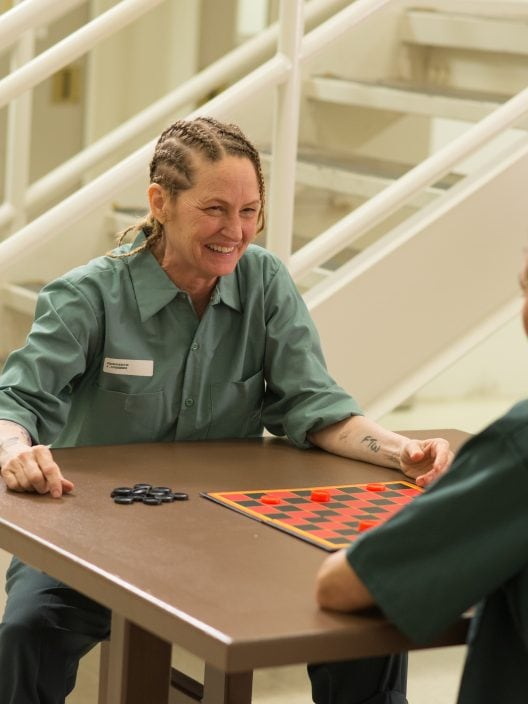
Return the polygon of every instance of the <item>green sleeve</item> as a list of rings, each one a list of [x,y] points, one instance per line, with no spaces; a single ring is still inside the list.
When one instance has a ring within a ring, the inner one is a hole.
[[[268,284],[265,297],[266,337],[264,366],[266,381],[266,390],[263,407],[263,421],[266,428],[275,435],[287,435],[298,447],[310,447],[305,435],[311,430],[315,431],[356,414],[361,414],[360,407],[352,397],[334,381],[328,372],[321,348],[318,333],[304,302],[284,265],[280,264],[273,279]]]
[[[71,392],[76,379],[85,371],[88,357],[92,351],[97,337],[98,323],[93,306],[85,295],[66,279],[59,279],[44,288],[38,298],[34,322],[24,347],[13,352],[7,359],[0,381],[0,418],[18,423],[28,431],[35,443],[49,444],[53,442],[66,423],[70,406]]]

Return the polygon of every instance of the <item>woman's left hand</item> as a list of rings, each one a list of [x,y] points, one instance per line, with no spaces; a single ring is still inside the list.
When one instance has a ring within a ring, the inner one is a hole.
[[[454,455],[450,448],[447,440],[439,438],[422,440],[410,440],[403,446],[400,457],[400,467],[403,473],[414,480],[418,486],[426,487],[447,471],[453,459]]]

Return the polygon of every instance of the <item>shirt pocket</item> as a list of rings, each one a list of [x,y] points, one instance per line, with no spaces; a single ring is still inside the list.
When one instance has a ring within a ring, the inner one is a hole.
[[[164,395],[162,390],[149,393],[127,393],[110,390],[97,386],[88,412],[85,418],[78,440],[79,444],[118,444],[136,442],[154,442],[162,437],[164,430],[163,415]]]
[[[261,418],[264,393],[264,371],[260,371],[246,380],[234,382],[216,383],[211,385],[210,389],[211,397],[211,423],[207,435],[208,439],[231,438],[243,438],[261,436],[263,427]]]

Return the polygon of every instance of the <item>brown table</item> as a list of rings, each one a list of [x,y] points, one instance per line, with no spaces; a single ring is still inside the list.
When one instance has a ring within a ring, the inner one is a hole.
[[[112,704],[165,704],[169,701],[170,647],[174,642],[206,662],[204,687],[174,672],[174,684],[184,691],[175,701],[202,701],[206,704],[244,704],[251,701],[252,671],[257,668],[368,656],[411,649],[413,645],[377,612],[360,615],[338,614],[319,610],[314,601],[314,577],[327,552],[298,539],[202,498],[199,492],[326,485],[395,479],[400,473],[330,455],[319,450],[299,451],[280,439],[93,447],[55,450],[55,456],[65,476],[75,482],[75,492],[56,501],[47,496],[11,493],[0,487],[0,547],[113,609],[113,622],[107,683],[99,699]],[[146,481],[189,493],[190,501],[151,507],[138,504],[123,506],[114,504],[109,496],[112,488]],[[451,429],[411,433],[415,436],[443,435],[456,448],[468,435]],[[464,642],[465,625],[462,621],[431,646]]]

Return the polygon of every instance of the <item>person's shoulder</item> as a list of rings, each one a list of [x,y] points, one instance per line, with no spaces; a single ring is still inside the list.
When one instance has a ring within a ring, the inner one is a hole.
[[[524,441],[524,436],[527,436],[525,443],[528,449],[528,434],[526,431],[528,423],[528,398],[516,403],[511,409],[502,416],[490,427],[504,435],[515,437],[521,434]]]
[[[528,400],[523,400],[518,402],[504,414],[492,422],[479,433],[469,440],[467,444],[469,448],[476,446],[483,448],[501,447],[505,449],[509,447],[511,451],[515,448],[515,454],[519,453],[524,457],[528,458],[528,434],[526,431],[528,423]]]
[[[69,297],[80,293],[89,298],[100,296],[95,291],[106,292],[116,286],[121,287],[124,279],[128,278],[127,263],[126,258],[119,258],[106,255],[102,255],[91,260],[66,272],[49,283],[43,288],[42,293]]]
[[[256,266],[270,266],[279,267],[282,263],[279,257],[262,246],[255,244],[250,244],[240,262],[244,262],[245,259],[247,263]]]
[[[261,278],[265,281],[275,277],[277,273],[287,274],[287,270],[280,258],[263,247],[255,244],[250,244],[238,264],[238,270],[244,276],[254,278],[256,277]]]

